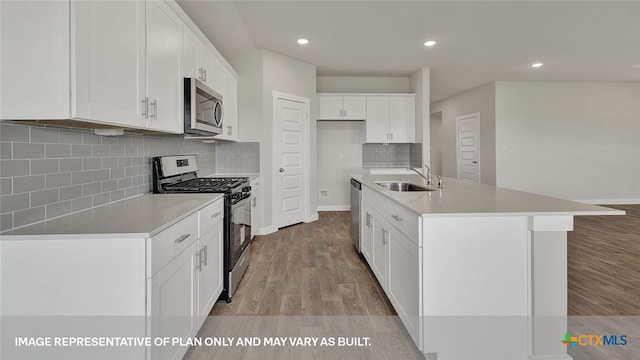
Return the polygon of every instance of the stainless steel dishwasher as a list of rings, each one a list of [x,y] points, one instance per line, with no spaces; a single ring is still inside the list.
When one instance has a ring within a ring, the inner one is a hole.
[[[351,215],[350,226],[350,235],[355,248],[356,248],[357,252],[360,252],[360,217],[361,195],[361,183],[351,178],[351,210],[350,217]]]

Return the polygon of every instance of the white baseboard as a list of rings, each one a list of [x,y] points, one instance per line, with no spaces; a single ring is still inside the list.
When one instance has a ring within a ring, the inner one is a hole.
[[[328,205],[326,206],[318,206],[318,211],[350,211],[350,205]]]
[[[640,199],[589,199],[585,200],[575,200],[575,201],[588,204],[595,205],[636,205],[640,204]]]
[[[271,226],[261,227],[257,229],[255,235],[266,235],[278,231],[278,228],[272,225]]]
[[[304,223],[307,223],[319,220],[319,216],[317,212],[315,213],[310,215],[310,216],[306,221],[305,219]]]

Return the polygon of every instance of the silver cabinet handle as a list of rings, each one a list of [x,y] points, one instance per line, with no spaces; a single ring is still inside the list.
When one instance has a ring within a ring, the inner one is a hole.
[[[220,214],[221,216],[221,212],[217,212],[213,214],[212,213],[211,218],[215,218],[219,216]]]
[[[157,100],[153,100],[150,104],[153,110],[153,114],[150,114],[149,117],[152,118],[156,119],[157,117]]]
[[[403,220],[402,217],[401,217],[397,215],[391,215],[391,217],[397,221],[401,221]]]
[[[204,247],[199,250],[199,256],[200,268],[201,270],[203,266],[207,266],[207,246],[205,245]]]
[[[382,231],[382,244],[384,245],[388,244],[387,243],[386,235],[388,234],[388,231],[387,230],[383,228]]]
[[[204,78],[204,80],[202,81],[206,82],[207,80],[207,73],[206,68],[203,68]]]
[[[202,81],[204,81],[204,68],[202,67],[201,66],[198,70],[200,75],[199,75],[198,79]]]
[[[393,133],[390,133],[390,139],[393,140]]]
[[[254,197],[252,200],[252,208],[255,208],[257,205],[257,198]]]
[[[279,172],[282,173],[286,170],[283,168],[279,168]]]
[[[371,215],[368,213],[366,213],[366,226],[370,228],[372,226],[371,223]]]
[[[178,238],[174,241],[177,245],[178,244],[182,242],[188,238],[189,236],[190,238],[190,234],[184,234]]]
[[[142,105],[142,109],[141,113],[146,119],[148,116],[148,97],[145,97],[144,100],[141,101]]]
[[[232,126],[227,126],[227,133],[228,135],[232,135]]]
[[[199,250],[194,256],[196,257],[195,266],[195,270],[198,270],[199,273],[202,269],[201,262],[201,254]]]

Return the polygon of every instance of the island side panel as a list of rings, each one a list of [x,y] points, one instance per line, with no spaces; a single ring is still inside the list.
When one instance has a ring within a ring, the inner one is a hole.
[[[559,216],[555,217],[543,216],[529,218],[529,226],[531,233],[532,261],[532,315],[530,325],[531,341],[529,359],[549,359],[558,360],[571,358],[567,353],[567,346],[560,341],[564,338],[567,328],[568,296],[567,273],[567,231],[573,230],[573,216]]]
[[[424,354],[436,353],[438,360],[481,358],[504,359],[523,359],[527,357],[529,340],[527,322],[530,305],[530,254],[528,220],[526,216],[466,217],[423,217],[423,264]],[[459,342],[464,338],[464,346]]]

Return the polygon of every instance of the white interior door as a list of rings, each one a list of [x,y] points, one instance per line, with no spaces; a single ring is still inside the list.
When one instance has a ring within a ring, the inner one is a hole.
[[[480,183],[480,166],[479,162],[480,140],[480,113],[462,116],[457,118],[457,149],[458,171],[458,179],[476,183]]]
[[[276,140],[274,148],[274,154],[276,173],[274,182],[276,187],[273,200],[276,205],[275,223],[279,228],[305,221],[305,211],[308,207],[308,197],[306,192],[308,187],[308,166],[309,162],[307,149],[308,143],[309,100],[296,97],[289,98],[284,95],[274,97],[274,124],[276,128]]]

